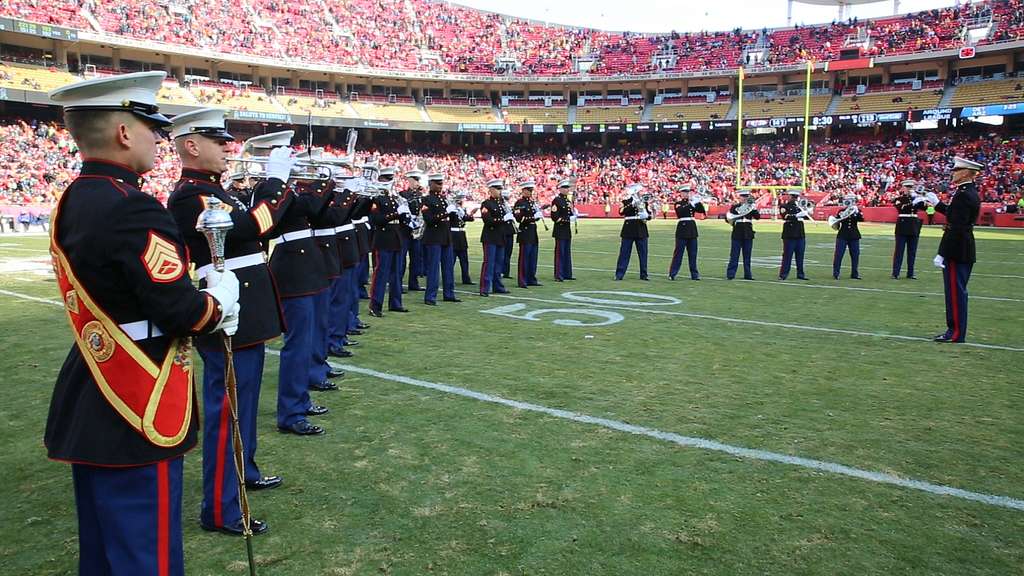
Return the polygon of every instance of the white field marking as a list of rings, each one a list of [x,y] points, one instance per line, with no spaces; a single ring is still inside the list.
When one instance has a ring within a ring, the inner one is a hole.
[[[690,437],[622,422],[505,398],[445,384],[435,383],[348,364],[329,362],[332,366],[355,373],[395,382],[527,411],[539,413],[558,418],[648,437],[682,446],[729,454],[741,458],[779,463],[926,492],[937,495],[957,498],[1020,511],[1024,511],[1024,500],[1007,496],[982,493],[901,477],[891,474],[866,470],[831,462],[736,446],[698,437]],[[0,294],[37,302],[63,307],[62,302],[0,289]],[[280,356],[278,349],[266,348],[269,354]]]
[[[963,499],[1024,512],[1024,500],[1007,496],[982,493],[897,476],[892,474],[861,469],[832,462],[737,446],[699,437],[691,437],[628,423],[506,398],[447,384],[432,382],[348,364],[328,362],[332,366],[355,373],[376,378],[517,409],[636,435],[652,438],[685,447],[723,453],[746,459],[778,463],[921,491],[932,494]],[[268,353],[280,356],[280,351],[267,348]]]
[[[616,305],[621,304],[633,306],[660,306],[675,305],[683,302],[679,299],[671,296],[625,291],[580,290],[561,293],[561,296],[568,300],[588,303]],[[581,295],[584,294],[597,294],[619,296],[631,296],[645,298],[649,301],[623,300],[595,298]]]
[[[778,286],[819,289],[846,290],[860,292],[871,292],[908,295],[944,297],[944,293],[939,293],[916,291],[892,290],[877,288],[813,284],[801,281],[755,280],[744,280],[743,282],[766,284]],[[979,296],[972,293],[968,297],[972,300],[983,300],[1005,302],[1024,302],[1024,299],[1001,297]],[[573,265],[574,270],[613,273],[615,270],[584,267]],[[701,280],[724,281],[729,282],[724,278],[709,276],[701,276]],[[553,265],[543,264],[538,264],[539,267],[548,268],[553,268]],[[684,276],[688,274],[688,270],[684,268],[679,272]],[[661,278],[661,273],[654,273],[651,278]],[[681,281],[684,285],[688,278]]]
[[[0,244],[1,248],[0,247],[0,251],[14,251],[29,252],[41,254],[48,254],[50,251],[43,249],[29,248],[23,247],[16,245],[11,244],[7,245]]]
[[[539,309],[520,314],[515,314],[529,307],[525,304],[517,303],[490,309],[478,311],[482,313],[506,317],[519,320],[540,321],[539,316],[554,313],[574,315],[595,316],[603,320],[599,322],[584,322],[571,318],[558,318],[551,321],[555,324],[561,326],[584,327],[605,326],[624,321],[624,315],[606,310],[582,308],[575,308]]]
[[[991,277],[1013,279],[1024,279],[1022,275],[995,274],[975,272],[972,272],[971,276]],[[572,249],[574,253],[618,256],[618,252],[602,251],[593,251]],[[777,264],[764,263],[758,262],[758,259],[776,258],[772,256],[767,257],[752,257],[752,266],[772,268],[777,268]],[[860,270],[869,270],[886,271],[891,275],[891,267],[886,268],[865,266],[860,266]],[[832,264],[828,264],[818,263],[812,264],[810,260],[805,259],[805,266],[822,267],[832,269]],[[724,258],[700,256],[700,259],[705,260],[728,262],[728,258]],[[916,271],[920,273],[942,274],[940,270],[924,269],[923,265],[921,270]],[[648,257],[671,259],[672,255],[665,255],[649,253]],[[540,248],[539,251],[548,252],[553,252],[553,248]],[[848,257],[844,262],[848,262]],[[928,268],[931,268],[930,263]]]
[[[715,315],[651,309],[626,305],[610,305],[573,302],[577,305],[620,310],[630,310],[643,313],[667,315],[699,319],[712,320],[729,323],[744,324],[828,333],[891,339],[918,342],[932,342],[931,338],[865,331],[818,326],[776,322],[719,316]],[[1024,348],[971,342],[965,342],[956,345],[977,348],[1018,352],[1024,352]],[[515,300],[530,301],[553,304],[567,304],[563,301],[530,297],[513,296],[508,294],[494,294],[491,296]],[[466,294],[476,294],[476,292],[456,290]]]

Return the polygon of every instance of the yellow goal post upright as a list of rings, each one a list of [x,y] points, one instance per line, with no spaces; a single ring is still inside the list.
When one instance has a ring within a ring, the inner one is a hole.
[[[810,125],[811,82],[814,65],[814,61],[808,60],[806,68],[803,145],[802,149],[801,182],[799,187],[791,185],[787,186],[751,184],[744,185],[742,178],[742,150],[743,120],[743,90],[745,74],[743,66],[738,67],[738,97],[737,122],[736,155],[736,190],[751,190],[758,189],[771,191],[774,197],[781,190],[785,190],[797,188],[802,191],[806,191],[808,182],[808,153]]]

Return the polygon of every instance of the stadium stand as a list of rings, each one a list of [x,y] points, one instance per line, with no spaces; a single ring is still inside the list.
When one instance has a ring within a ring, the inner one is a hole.
[[[428,115],[433,122],[447,122],[460,123],[464,122],[479,123],[496,123],[500,121],[495,115],[491,107],[487,105],[483,106],[473,106],[443,105],[433,104],[435,105],[425,106]]]
[[[881,87],[861,95],[851,92],[845,92],[836,110],[838,114],[861,112],[867,113],[872,112],[897,111],[912,109],[917,110],[937,107],[943,94],[941,81],[937,87],[933,86],[926,89],[912,90],[908,88],[886,87]],[[890,91],[885,88],[896,88]]]
[[[685,120],[712,120],[725,118],[732,104],[727,101],[710,104],[676,104],[652,106],[650,120],[654,122],[675,122]]]
[[[744,98],[743,105],[743,115],[750,118],[765,117],[788,117],[803,116],[806,108],[806,98],[802,95],[796,95],[762,99]],[[831,95],[812,95],[810,99],[810,115],[823,113],[831,100]]]
[[[230,84],[218,84],[206,82],[198,82],[191,85],[190,90],[200,104],[204,106],[217,106],[233,109],[260,112],[285,113],[286,109],[278,103],[261,89],[253,88],[240,88]]]
[[[41,91],[47,92],[56,88],[80,79],[65,71],[54,68],[31,66],[12,63],[0,62],[0,86],[11,88]]]
[[[1023,79],[1013,78],[1015,79],[993,80],[961,83],[957,88],[950,102],[951,106],[958,107],[962,106],[1019,102],[1024,102],[1024,83]]]
[[[536,106],[514,107],[509,106],[502,109],[502,112],[507,123],[520,124],[564,124],[568,122],[568,116],[569,110],[568,106],[562,106],[540,107]]]

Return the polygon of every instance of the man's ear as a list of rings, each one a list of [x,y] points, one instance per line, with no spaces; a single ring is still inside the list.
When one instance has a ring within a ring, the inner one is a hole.
[[[134,144],[132,136],[130,132],[130,126],[126,123],[120,122],[116,124],[116,139],[118,147],[122,149],[130,149]]]

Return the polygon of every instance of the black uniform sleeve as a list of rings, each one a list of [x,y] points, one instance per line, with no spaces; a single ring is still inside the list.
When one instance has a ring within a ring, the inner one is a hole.
[[[757,209],[753,209],[750,213],[748,213],[747,217],[758,220],[762,217]]]
[[[706,207],[700,202],[697,203],[691,206],[693,207],[693,212],[696,213],[706,214]]]
[[[481,208],[481,216],[483,220],[486,224],[495,224],[501,221],[501,218],[498,216],[497,211],[493,210],[485,201]]]
[[[189,257],[175,221],[162,205],[152,197],[140,192],[132,192],[116,206],[110,219],[111,233],[103,236],[104,249],[111,257],[113,269],[111,273],[122,275],[126,286],[131,286],[140,303],[140,309],[146,310],[149,317],[164,333],[173,336],[195,335],[211,331],[220,320],[220,309],[215,299],[194,287],[187,273]]]

